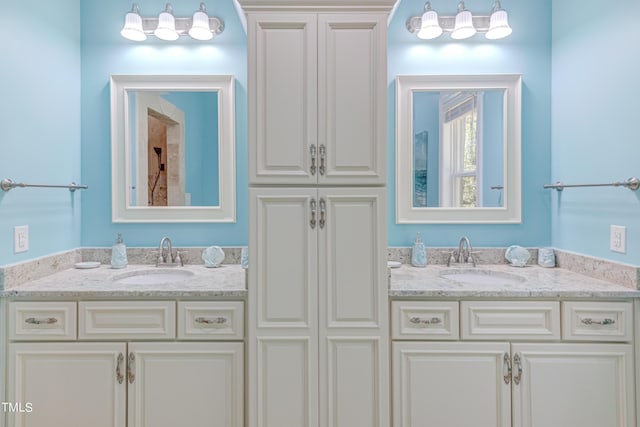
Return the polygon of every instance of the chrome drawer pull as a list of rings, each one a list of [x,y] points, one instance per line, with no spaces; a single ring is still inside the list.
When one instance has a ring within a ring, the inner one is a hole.
[[[130,352],[129,354],[127,366],[127,375],[128,381],[131,385],[134,382],[135,378],[135,372],[134,368],[135,360],[135,356],[133,352]]]
[[[418,317],[412,317],[410,318],[409,319],[410,323],[415,324],[421,324],[428,325],[432,324],[434,325],[443,323],[442,319],[437,317],[433,317],[429,319],[425,319]]]
[[[310,171],[312,175],[316,175],[316,147],[313,143],[310,147],[311,162]]]
[[[615,320],[610,318],[605,318],[601,320],[595,320],[591,318],[583,318],[580,322],[586,325],[610,325],[615,324]]]
[[[325,226],[326,222],[326,202],[324,198],[320,198],[319,203],[320,213],[319,226],[322,230]]]
[[[219,325],[226,324],[229,320],[225,317],[219,316],[220,317],[210,318],[199,317],[195,318],[195,322],[200,324],[207,325]]]
[[[40,325],[44,324],[49,325],[54,324],[58,322],[58,319],[53,317],[46,318],[42,318],[38,319],[38,318],[31,317],[26,319],[25,318],[25,323],[35,325]]]
[[[510,384],[512,376],[512,367],[510,358],[508,353],[505,353],[503,359],[503,377],[505,384]]]
[[[310,202],[310,209],[311,213],[310,226],[313,230],[315,228],[316,224],[316,219],[317,203],[315,199],[311,199]]]
[[[124,376],[122,372],[122,364],[124,361],[124,357],[122,353],[119,353],[117,358],[116,377],[119,384],[122,384],[124,380]]]
[[[513,362],[514,364],[517,368],[517,374],[513,377],[513,381],[515,385],[519,385],[521,381],[523,368],[522,370],[522,364],[521,357],[519,353],[516,353],[513,358]]]
[[[324,144],[319,145],[320,164],[319,169],[319,174],[321,175],[325,175],[326,170],[325,165],[326,152],[326,148]]]

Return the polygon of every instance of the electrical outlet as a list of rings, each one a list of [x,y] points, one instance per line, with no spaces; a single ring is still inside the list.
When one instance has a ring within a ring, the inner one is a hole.
[[[29,230],[27,225],[23,226],[14,226],[14,253],[19,253],[28,251],[29,247]]]
[[[626,227],[624,226],[610,225],[610,250],[614,252],[626,253]]]

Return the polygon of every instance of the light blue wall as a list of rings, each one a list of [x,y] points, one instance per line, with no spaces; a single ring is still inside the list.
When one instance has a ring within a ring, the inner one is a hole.
[[[0,178],[9,178],[31,184],[67,184],[80,181],[80,29],[79,0],[68,0],[63,2],[40,2],[14,1],[2,3],[2,24],[0,28],[0,37],[3,41],[0,47],[0,80],[3,84],[0,99]],[[65,189],[16,188],[7,193],[0,191],[0,266],[14,263],[78,247],[80,243],[80,206],[84,193],[80,190],[73,195]],[[21,225],[29,225],[29,252],[13,254],[13,228]]]
[[[110,246],[117,232],[122,232],[127,244],[131,246],[156,246],[162,236],[169,236],[175,245],[187,246],[220,245],[243,245],[247,243],[248,227],[248,205],[246,72],[247,66],[246,37],[231,0],[218,0],[206,4],[208,12],[221,18],[225,23],[225,31],[210,42],[198,42],[183,38],[178,42],[168,43],[149,37],[146,42],[136,43],[122,38],[119,33],[126,13],[131,8],[131,2],[122,0],[97,2],[93,0],[81,0],[82,68],[82,178],[92,189],[83,196],[82,246]],[[111,188],[109,74],[230,74],[236,77],[236,136],[237,224],[115,224],[111,222]],[[140,4],[142,16],[152,16],[164,9],[165,0],[149,0]],[[191,16],[200,2],[173,2],[173,11],[176,16]]]
[[[550,220],[550,194],[541,187],[548,181],[550,174],[551,132],[550,128],[551,118],[551,0],[529,1],[503,0],[502,5],[509,13],[510,23],[514,30],[509,39],[487,42],[481,34],[466,41],[452,42],[446,35],[434,41],[421,41],[407,31],[405,27],[407,17],[421,14],[424,9],[424,0],[402,0],[389,26],[388,61],[388,201],[388,236],[390,246],[407,246],[411,244],[417,232],[421,232],[427,246],[455,246],[461,235],[468,235],[475,246],[507,246],[513,244],[532,246],[548,245],[551,241]],[[517,73],[523,75],[522,158],[522,175],[523,213],[522,224],[504,225],[399,225],[395,223],[395,76],[399,74],[484,74],[489,73]],[[457,2],[448,0],[432,0],[431,7],[443,15],[455,15]],[[484,0],[466,0],[465,5],[474,13],[489,12],[492,2]]]
[[[640,133],[638,124],[640,119],[638,73],[640,69],[640,26],[638,22],[640,3],[636,0],[621,0],[611,4],[593,1],[564,0],[553,2],[553,90],[552,163],[551,180],[568,183],[604,183],[623,180],[640,174]],[[560,194],[552,194],[552,217],[553,245],[564,249],[632,264],[640,266],[640,193],[621,188],[567,188]],[[609,251],[609,228],[611,224],[627,226],[627,254],[619,254]]]

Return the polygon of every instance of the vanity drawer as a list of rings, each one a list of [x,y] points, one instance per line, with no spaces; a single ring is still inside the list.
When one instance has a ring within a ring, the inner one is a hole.
[[[396,340],[403,339],[407,339],[414,340],[418,339],[429,340],[457,340],[459,337],[459,306],[457,301],[392,301],[391,309],[392,317],[392,339]]]
[[[84,301],[79,303],[79,339],[90,339],[94,340],[107,339],[174,339],[176,335],[176,313],[174,301]]]
[[[631,341],[633,325],[632,302],[588,302],[562,302],[562,309],[563,320],[562,327],[563,339],[573,341],[578,340],[601,341]]]
[[[77,328],[77,308],[75,302],[71,302],[54,301],[52,302],[9,302],[9,339],[14,341],[27,340],[44,340],[48,341],[59,340],[75,340]]]
[[[244,336],[244,306],[242,301],[206,301],[202,302],[190,301],[182,301],[178,303],[178,338],[183,339],[206,340],[242,340]]]
[[[513,340],[560,340],[560,302],[551,301],[461,301],[461,334],[463,339],[480,340],[494,340],[498,339]]]

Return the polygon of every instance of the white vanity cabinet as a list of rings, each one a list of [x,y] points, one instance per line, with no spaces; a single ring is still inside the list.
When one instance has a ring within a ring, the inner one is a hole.
[[[389,426],[388,404],[389,394],[387,310],[388,303],[385,252],[379,249],[386,243],[385,225],[382,220],[386,207],[385,188],[251,188],[250,193],[250,250],[251,268],[249,276],[249,425],[265,427],[295,426],[300,427],[360,426],[375,427]]]
[[[248,12],[249,134],[249,158],[250,184],[312,185],[316,183],[330,185],[384,185],[386,178],[386,27],[387,13],[369,13],[361,10],[357,13]]]
[[[463,341],[442,334],[449,310],[442,311],[443,305],[456,306],[458,301],[392,301],[393,352],[392,357],[394,427],[413,427],[435,425],[467,426],[474,425],[505,427],[561,427],[570,426],[593,427],[635,427],[634,369],[632,337],[632,306],[631,302],[487,301],[460,301],[460,335]],[[574,338],[576,329],[591,332],[580,342]]]
[[[19,427],[95,426],[114,427],[157,427],[183,425],[207,427],[240,427],[244,425],[244,385],[243,302],[237,301],[126,301],[61,301],[9,302],[9,331],[7,399],[12,402],[31,403],[32,412],[8,412],[8,425]],[[74,320],[77,309],[78,327],[63,340],[51,341],[47,331]],[[176,330],[194,330],[189,319],[195,319],[194,342],[176,341]],[[176,316],[176,306],[184,316]]]

